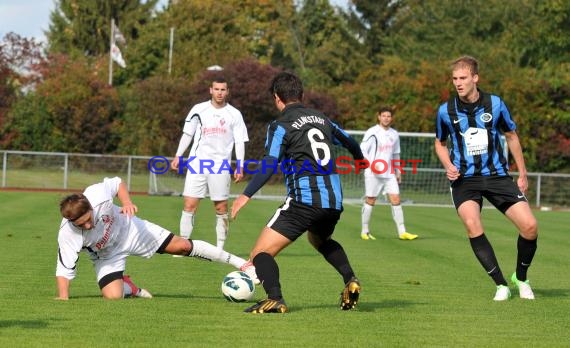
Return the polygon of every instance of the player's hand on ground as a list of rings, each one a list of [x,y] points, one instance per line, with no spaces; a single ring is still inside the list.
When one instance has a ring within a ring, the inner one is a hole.
[[[250,198],[242,194],[241,193],[234,201],[232,205],[231,214],[231,219],[235,219],[239,211],[242,207],[246,205]]]
[[[121,213],[126,215],[130,217],[135,216],[138,211],[138,207],[131,202],[124,204],[121,208]]]

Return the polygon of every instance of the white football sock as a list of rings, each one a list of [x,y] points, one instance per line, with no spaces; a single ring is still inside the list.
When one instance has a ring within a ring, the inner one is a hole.
[[[246,262],[246,260],[222,250],[207,242],[200,240],[192,240],[193,247],[189,257],[195,257],[210,261],[214,261],[231,265],[238,269]]]
[[[182,238],[189,239],[192,233],[194,224],[194,215],[192,212],[182,211],[182,213],[180,221],[180,235]]]
[[[373,206],[368,204],[369,203],[364,203],[361,210],[361,214],[362,228],[361,233],[368,233],[369,231],[369,222],[371,217],[372,209],[373,211]]]
[[[402,205],[393,205],[391,206],[392,216],[394,221],[396,225],[398,230],[398,234],[400,235],[405,232],[406,232],[406,229],[404,223],[404,219],[403,210],[401,206]]]
[[[219,249],[223,249],[227,235],[229,231],[229,226],[228,215],[227,213],[225,214],[216,214],[216,228],[217,242],[217,246]]]

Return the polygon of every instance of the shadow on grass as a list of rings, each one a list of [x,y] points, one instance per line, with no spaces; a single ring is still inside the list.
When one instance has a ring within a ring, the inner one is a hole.
[[[533,289],[533,291],[537,297],[554,297],[552,298],[561,297],[568,297],[570,290],[570,289]]]
[[[405,301],[399,300],[397,301],[368,302],[359,302],[357,306],[354,310],[346,311],[347,312],[361,312],[370,313],[379,311],[384,309],[395,308],[403,308],[417,305],[421,303],[410,301]],[[303,306],[295,306],[293,303],[293,306],[289,306],[290,310],[295,312],[300,311],[311,309],[327,309],[335,307],[339,308],[339,312],[344,312],[340,310],[339,305],[323,304]]]
[[[175,299],[218,299],[222,296],[196,296],[189,293],[183,294],[153,293],[152,294],[154,299],[166,298]],[[106,300],[100,295],[82,295],[78,296],[74,296],[69,299],[71,300],[90,299],[99,298],[103,300],[111,302],[114,301],[147,301],[152,299],[136,298],[130,298],[132,297],[122,299],[112,300]],[[66,301],[60,301],[63,302],[68,302]]]
[[[190,294],[175,294],[157,293],[153,293],[153,298],[161,298],[182,299],[209,299],[207,300],[216,299],[223,299],[222,295],[217,296],[211,295],[213,296],[204,296],[202,295],[198,296]]]
[[[19,327],[26,329],[36,329],[47,328],[48,325],[46,321],[40,320],[0,320],[0,329],[4,328]]]

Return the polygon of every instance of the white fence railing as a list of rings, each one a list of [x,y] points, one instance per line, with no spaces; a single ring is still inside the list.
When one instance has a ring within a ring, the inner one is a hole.
[[[153,194],[165,194],[180,195],[184,182],[184,175],[168,171],[163,174],[157,174],[155,169],[161,167],[155,163],[152,172],[149,168],[150,159],[162,158],[167,161],[165,157],[105,155],[51,152],[34,152],[1,150],[0,155],[0,165],[2,169],[1,188],[8,189],[49,190],[82,190],[87,186],[99,181],[106,176],[121,176],[131,191]],[[435,205],[451,205],[449,186],[442,169],[432,166],[419,166],[415,174],[411,174],[411,168],[403,168],[410,172],[404,176],[401,188],[401,197],[404,204]],[[538,207],[570,208],[570,174],[542,173],[529,173],[529,191],[527,196],[531,204]],[[364,193],[362,174],[351,173],[342,176],[344,195],[347,201],[359,201]],[[267,185],[256,196],[261,198],[274,197],[284,197],[283,181],[276,178],[274,185]],[[232,184],[232,194],[238,194],[243,188],[243,184]]]

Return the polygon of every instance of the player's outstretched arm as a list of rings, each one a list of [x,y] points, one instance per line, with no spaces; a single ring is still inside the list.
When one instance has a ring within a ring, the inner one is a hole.
[[[251,198],[243,194],[239,195],[234,201],[232,205],[231,214],[231,218],[234,219],[236,218],[238,213],[241,209],[241,208],[245,206],[250,199]]]
[[[56,276],[56,281],[58,293],[57,297],[54,299],[59,300],[68,300],[69,298],[69,290],[70,280],[64,277],[60,276]]]
[[[337,125],[331,121],[333,135],[338,142],[335,143],[339,143],[345,148],[349,151],[355,160],[361,160],[365,159],[364,155],[359,143],[358,143],[347,133]]]

